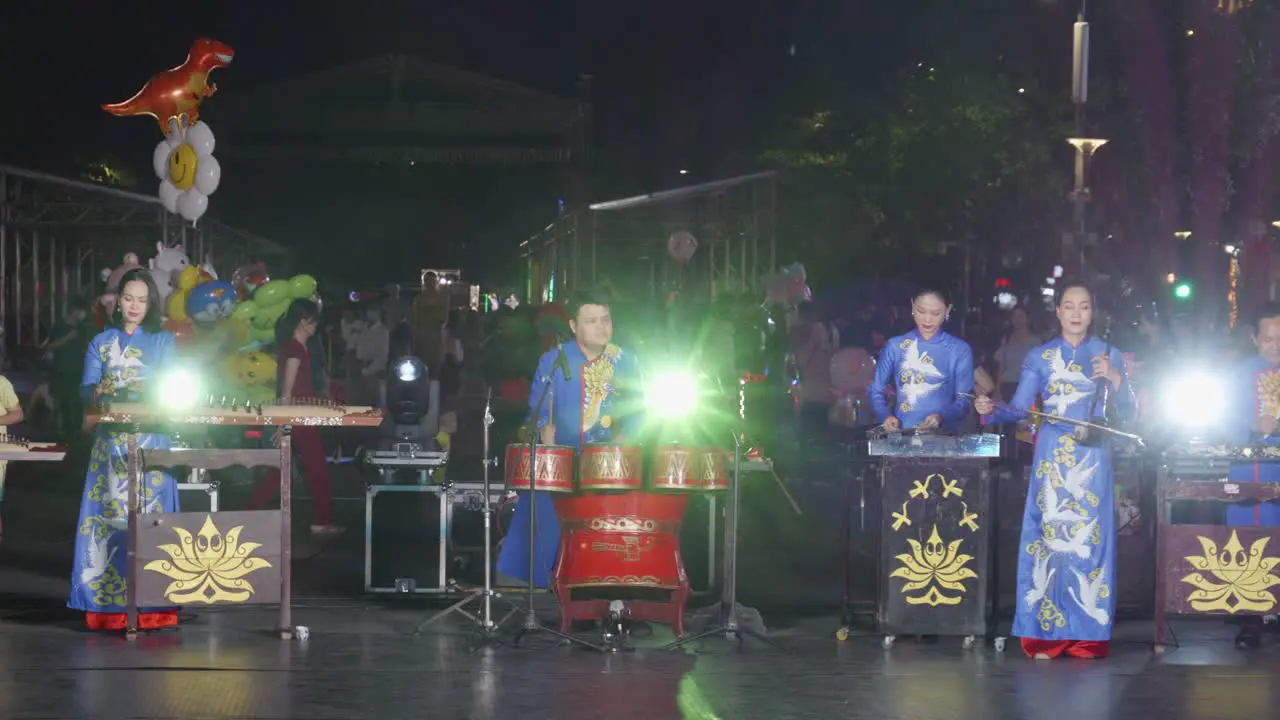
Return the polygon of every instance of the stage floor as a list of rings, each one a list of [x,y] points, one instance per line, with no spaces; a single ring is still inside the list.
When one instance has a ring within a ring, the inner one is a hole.
[[[275,613],[253,609],[204,613],[177,631],[143,636],[134,642],[80,631],[76,618],[60,609],[59,582],[9,569],[0,573],[0,718],[101,718],[307,718],[311,720],[404,717],[600,720],[865,718],[914,720],[1070,717],[1253,720],[1272,714],[1280,655],[1272,640],[1259,651],[1244,654],[1230,647],[1231,634],[1219,623],[1181,623],[1181,648],[1156,657],[1144,645],[1149,623],[1122,624],[1113,659],[1102,661],[1033,662],[1014,652],[999,654],[989,647],[964,652],[956,638],[925,645],[902,640],[887,653],[871,635],[835,641],[833,618],[771,618],[771,636],[789,649],[784,653],[749,641],[742,652],[724,640],[708,640],[685,652],[663,652],[653,647],[666,633],[638,639],[636,652],[608,655],[554,646],[534,637],[521,648],[502,647],[472,651],[459,623],[416,638],[409,633],[428,610],[403,604],[302,598],[295,619],[311,631],[308,641],[281,641],[268,635]]]
[[[684,652],[661,652],[654,647],[668,638],[663,630],[637,639],[638,651],[604,656],[530,640],[528,648],[471,650],[458,621],[418,638],[410,631],[434,610],[423,601],[368,600],[359,596],[362,499],[354,479],[340,477],[340,520],[351,529],[343,538],[316,545],[298,522],[295,622],[311,629],[308,641],[281,641],[268,634],[276,615],[270,608],[204,612],[180,630],[128,640],[81,631],[79,618],[64,607],[80,478],[59,476],[29,477],[11,467],[6,503],[6,538],[0,546],[0,715],[2,719],[302,718],[309,720],[410,717],[524,720],[664,720],[668,718],[747,720],[858,718],[921,720],[1108,718],[1251,720],[1272,716],[1280,698],[1280,636],[1269,636],[1260,650],[1245,653],[1231,647],[1232,630],[1219,622],[1181,622],[1175,626],[1183,647],[1158,656],[1149,651],[1150,621],[1121,622],[1111,660],[1035,662],[1024,658],[1013,643],[1004,655],[987,646],[966,652],[957,637],[926,645],[903,639],[889,652],[870,634],[836,641],[839,572],[827,558],[802,563],[751,553],[742,599],[760,608],[772,638],[790,650],[785,653],[749,641],[742,652],[721,639],[708,640]],[[816,598],[826,600],[817,612],[802,607]]]

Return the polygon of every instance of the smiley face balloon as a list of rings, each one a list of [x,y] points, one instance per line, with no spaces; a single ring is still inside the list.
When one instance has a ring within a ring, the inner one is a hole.
[[[195,183],[198,160],[194,149],[189,143],[182,143],[169,155],[168,166],[168,176],[171,183],[180,190],[187,191],[191,189]]]
[[[177,213],[194,224],[207,210],[209,196],[216,192],[221,180],[221,167],[213,153],[216,143],[213,132],[205,122],[199,121],[189,127],[177,127],[174,133],[160,142],[153,153],[154,169],[160,181],[159,196],[163,205],[168,211]]]

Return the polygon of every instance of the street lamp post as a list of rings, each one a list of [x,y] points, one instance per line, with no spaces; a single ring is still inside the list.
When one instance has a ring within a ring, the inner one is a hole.
[[[1073,55],[1072,98],[1075,111],[1075,136],[1067,140],[1076,149],[1074,180],[1072,198],[1074,213],[1074,238],[1070,248],[1063,251],[1063,264],[1082,277],[1087,277],[1092,271],[1087,266],[1086,248],[1093,244],[1088,232],[1087,207],[1090,198],[1089,173],[1093,154],[1109,140],[1086,136],[1086,111],[1088,92],[1089,26],[1085,19],[1085,4],[1082,0],[1080,13],[1073,27]]]

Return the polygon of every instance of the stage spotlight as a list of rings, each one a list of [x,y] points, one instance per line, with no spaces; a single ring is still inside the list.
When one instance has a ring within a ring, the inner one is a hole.
[[[700,386],[693,374],[688,371],[675,370],[662,373],[649,382],[646,394],[646,414],[651,418],[662,420],[671,420],[682,419],[690,415],[697,407],[700,394]]]
[[[419,377],[422,366],[421,362],[414,358],[406,358],[399,361],[396,367],[396,373],[397,377],[401,382],[410,383],[414,381]]]
[[[1162,416],[1167,422],[1184,431],[1203,431],[1215,426],[1224,418],[1227,388],[1221,379],[1208,371],[1194,370],[1174,377],[1162,389]]]
[[[179,409],[191,408],[197,405],[201,394],[201,387],[200,376],[185,368],[175,368],[161,373],[158,385],[156,400],[164,408]]]
[[[430,409],[430,385],[426,366],[417,357],[407,356],[392,362],[392,378],[387,382],[387,410],[392,421],[398,425],[417,425]]]

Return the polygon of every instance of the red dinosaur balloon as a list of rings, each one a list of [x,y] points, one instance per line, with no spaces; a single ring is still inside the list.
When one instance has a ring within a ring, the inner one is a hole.
[[[170,121],[176,119],[180,124],[193,125],[197,122],[199,106],[203,100],[216,92],[217,86],[207,81],[212,70],[230,65],[234,55],[232,48],[216,40],[201,38],[194,43],[186,59],[181,65],[153,76],[139,92],[124,102],[102,106],[103,110],[117,117],[148,115],[155,117],[166,136],[172,133]]]

